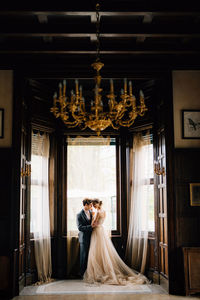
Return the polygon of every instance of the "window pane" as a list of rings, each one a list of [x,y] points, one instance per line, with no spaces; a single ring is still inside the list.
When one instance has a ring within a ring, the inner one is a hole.
[[[115,139],[111,139],[110,143],[105,145],[104,139],[98,138],[98,143],[94,142],[96,140],[92,138],[76,138],[76,143],[71,145],[68,139],[67,162],[67,225],[68,231],[77,231],[76,218],[76,214],[83,208],[82,201],[85,198],[97,198],[103,201],[103,207],[106,211],[107,217],[105,223],[105,227],[110,230],[116,230],[116,143]]]
[[[148,230],[150,231],[154,231],[155,229],[154,210],[154,186],[153,184],[149,184],[151,183],[151,178],[152,180],[154,176],[153,159],[153,144],[151,144],[144,146],[145,148],[145,152],[147,156],[148,165],[146,169],[146,172],[145,177],[147,178],[146,182],[145,189],[146,196],[148,200],[148,217],[147,215],[148,221]]]
[[[148,225],[149,231],[155,231],[155,227],[154,212],[154,185],[150,185],[148,186],[149,200],[149,214],[148,219],[149,223]]]
[[[47,175],[48,177],[47,172],[45,177],[44,174],[44,160],[46,163],[46,169],[48,169],[48,158],[38,155],[33,155],[32,153],[31,158],[32,171],[31,174],[31,201],[30,206],[31,204],[30,213],[31,211],[30,218],[30,232],[39,232],[39,230],[42,226],[43,218],[42,206],[43,206],[42,202],[44,198],[44,196],[47,192],[48,188],[48,180]]]

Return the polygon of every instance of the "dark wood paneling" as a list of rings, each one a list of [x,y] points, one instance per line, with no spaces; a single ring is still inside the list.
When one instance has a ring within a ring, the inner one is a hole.
[[[200,292],[200,271],[199,273],[200,265],[200,247],[183,247],[184,261],[184,267],[186,291],[186,295],[187,295]]]
[[[0,197],[0,297],[5,297],[9,294],[11,283],[11,266],[10,243],[10,218],[11,196],[11,190],[12,168],[12,148],[0,148],[0,192],[1,190]]]
[[[200,245],[200,239],[199,241],[200,231],[200,207],[196,206],[197,207],[190,206],[190,201],[189,184],[193,182],[200,182],[200,174],[199,176],[200,162],[199,158],[200,156],[200,149],[192,150],[190,149],[186,150],[175,149],[175,182],[176,208],[177,240],[177,247],[186,246],[196,246]]]
[[[8,249],[9,245],[9,241],[8,236],[9,236],[10,224],[9,220],[10,216],[11,191],[11,188],[12,169],[12,148],[0,148],[0,167],[1,165],[0,174],[0,192],[1,190],[0,202],[0,251],[4,249]]]
[[[10,267],[10,257],[6,256],[0,256],[0,267],[1,265],[0,272],[0,291],[7,290],[8,290],[9,286]]]
[[[174,262],[175,266],[176,287],[177,293],[183,294],[185,288],[184,277],[183,260],[182,247],[199,247],[200,245],[200,207],[194,207],[190,206],[190,201],[189,184],[193,182],[200,182],[200,174],[199,176],[200,162],[199,158],[200,156],[200,149],[175,149],[174,153],[175,157],[175,187],[176,221],[176,258]]]

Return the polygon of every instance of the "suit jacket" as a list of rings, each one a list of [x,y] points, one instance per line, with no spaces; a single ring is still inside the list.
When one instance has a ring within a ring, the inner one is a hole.
[[[77,225],[79,232],[79,242],[82,243],[89,244],[90,242],[90,241],[92,230],[91,221],[92,223],[92,214],[89,210],[90,214],[90,219],[89,221],[84,211],[84,209],[82,209],[80,213],[77,214]]]

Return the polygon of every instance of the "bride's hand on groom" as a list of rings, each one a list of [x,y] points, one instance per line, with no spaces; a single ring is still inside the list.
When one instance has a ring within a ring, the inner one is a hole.
[[[96,227],[98,225],[94,222],[91,224],[92,228]]]

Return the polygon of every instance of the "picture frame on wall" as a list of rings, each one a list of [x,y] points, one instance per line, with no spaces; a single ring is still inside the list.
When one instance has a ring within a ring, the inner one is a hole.
[[[200,183],[190,183],[190,205],[193,206],[200,206]]]
[[[0,108],[0,138],[4,138],[4,109]]]
[[[200,139],[200,110],[182,110],[182,138],[185,139]]]

